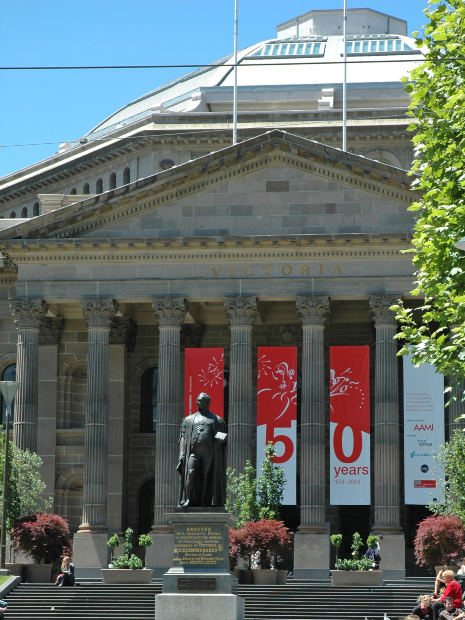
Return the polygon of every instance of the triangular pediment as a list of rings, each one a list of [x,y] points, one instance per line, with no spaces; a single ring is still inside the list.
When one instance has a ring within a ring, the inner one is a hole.
[[[375,234],[410,233],[413,219],[407,208],[415,198],[406,173],[402,170],[280,131],[273,131],[119,188],[62,208],[0,232],[0,238],[158,238],[215,236],[220,237],[255,235],[335,234],[366,233]]]

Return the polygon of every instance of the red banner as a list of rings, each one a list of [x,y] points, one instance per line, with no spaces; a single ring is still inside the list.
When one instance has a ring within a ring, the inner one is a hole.
[[[284,504],[292,505],[296,504],[296,436],[297,414],[297,347],[258,347],[257,383],[257,470],[259,474],[266,445],[271,440],[276,446],[277,455],[274,462],[283,466],[286,479],[286,487],[284,491]]]
[[[339,346],[330,348],[330,503],[337,505],[370,505],[370,425],[369,346]]]
[[[197,411],[196,399],[199,393],[204,392],[208,394],[211,398],[210,411],[224,418],[224,348],[185,348],[185,416]]]

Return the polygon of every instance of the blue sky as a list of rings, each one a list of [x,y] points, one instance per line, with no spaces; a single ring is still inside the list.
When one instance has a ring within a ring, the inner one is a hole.
[[[0,66],[153,64],[184,64],[207,63],[232,52],[234,0],[167,1],[157,0],[18,0],[4,3],[0,22]],[[58,150],[58,143],[77,139],[118,108],[167,81],[188,71],[181,69],[148,70],[0,71],[0,177],[52,155]],[[274,36],[276,25],[311,9],[342,8],[343,0],[325,0],[321,2],[306,0],[239,0],[239,49]],[[409,33],[420,28],[425,21],[423,10],[428,0],[348,0],[348,8],[369,7],[407,20]]]

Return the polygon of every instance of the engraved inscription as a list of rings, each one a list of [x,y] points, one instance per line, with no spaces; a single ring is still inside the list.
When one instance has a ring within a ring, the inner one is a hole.
[[[193,567],[222,567],[224,562],[225,549],[224,548],[224,539],[221,529],[208,526],[186,526],[176,528],[174,536],[174,550],[173,561],[174,565]]]
[[[340,264],[332,262],[319,263],[315,262],[314,263],[262,264],[238,264],[210,265],[213,276],[218,277],[287,277],[342,276],[343,272]]]

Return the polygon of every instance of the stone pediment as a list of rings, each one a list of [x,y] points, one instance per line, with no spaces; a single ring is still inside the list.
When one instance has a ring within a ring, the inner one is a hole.
[[[59,239],[72,238],[127,239],[213,237],[224,238],[241,235],[381,234],[410,234],[413,217],[406,209],[416,197],[410,189],[410,181],[405,171],[280,131],[273,131],[113,190],[89,198],[0,231],[0,239]]]

